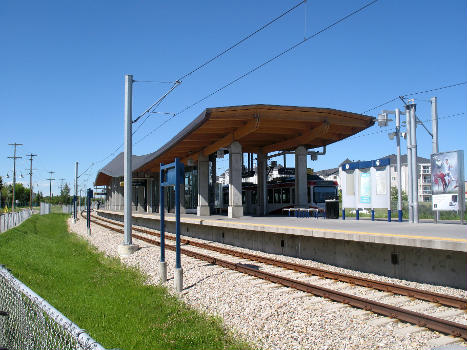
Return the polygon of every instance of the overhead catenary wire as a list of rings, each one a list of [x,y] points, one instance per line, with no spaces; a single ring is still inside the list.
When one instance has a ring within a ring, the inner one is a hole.
[[[374,4],[380,0],[374,0],[361,7],[342,17],[325,27],[300,41],[283,51],[276,55],[259,65],[250,70],[227,83],[221,87],[213,91],[207,95],[193,103],[187,106],[181,110],[152,130],[136,142],[135,144],[139,143],[159,129],[169,121],[175,117],[183,113],[197,105],[207,99],[251,74],[284,55],[300,46],[309,40],[314,38],[326,31],[332,28],[338,24],[353,16]]]
[[[281,18],[285,16],[306,2],[306,0],[302,0],[294,6],[268,22],[253,32],[238,41],[234,44],[228,48],[215,55],[215,56],[193,69],[189,72],[183,75],[179,78],[177,80],[181,81],[209,64],[214,61],[241,44],[266,28]]]
[[[306,2],[306,0],[303,0],[292,7],[278,16],[268,22],[256,30],[245,37],[241,39],[232,45],[228,48],[222,51],[200,65],[196,67],[189,72],[183,75],[173,83],[172,90],[171,88],[170,93],[173,89],[173,88],[179,85],[182,80],[190,76],[197,71],[201,69],[222,56],[250,38],[263,30],[281,18],[285,16]],[[162,101],[158,100],[141,114],[136,121],[151,110],[158,106]],[[116,148],[116,149],[101,160],[94,163],[100,163],[106,160],[115,154],[119,149],[123,147],[123,143]],[[154,129],[139,140],[134,144],[137,144],[143,140],[169,121],[170,119],[165,121],[155,129]],[[134,130],[133,134],[138,131],[148,118],[147,116],[140,125]],[[156,82],[158,81],[140,80],[136,80],[136,82]],[[174,114],[172,118],[181,113],[179,112],[178,114]],[[308,40],[305,37],[304,41]],[[376,0],[372,2],[379,1]]]
[[[292,7],[278,16],[268,22],[253,32],[246,36],[241,39],[226,49],[220,52],[211,58],[182,76],[174,82],[172,88],[152,105],[148,108],[132,122],[135,123],[142,117],[147,114],[147,116],[138,127],[134,130],[133,134],[137,132],[150,116],[151,110],[154,110],[178,85],[181,84],[182,80],[190,76],[197,71],[208,65],[214,61],[230,51],[252,37],[291,12],[306,2],[306,0],[303,0]],[[142,81],[134,80],[137,82],[154,82],[152,81]]]
[[[400,99],[400,97],[406,97],[418,95],[441,90],[455,87],[467,84],[467,80],[462,82],[456,83],[431,89],[414,92],[408,93],[403,95],[397,96],[383,103],[376,106],[370,108],[362,112],[362,114],[364,114],[393,102]]]
[[[387,128],[375,131],[362,134],[357,134],[353,136],[347,138],[342,141],[351,140],[352,140],[356,138],[364,137],[383,133],[388,131],[389,127],[385,127]],[[456,113],[441,117],[438,117],[438,121],[439,120],[454,118],[461,117],[465,117],[465,112],[458,112],[460,113]],[[421,122],[428,122],[432,120],[431,117],[430,119],[426,119]]]

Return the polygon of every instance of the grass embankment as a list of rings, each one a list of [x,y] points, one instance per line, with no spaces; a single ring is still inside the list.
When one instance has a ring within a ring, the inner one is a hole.
[[[250,347],[227,334],[220,319],[204,315],[192,309],[169,294],[164,287],[143,285],[145,278],[140,272],[123,266],[118,259],[107,258],[89,245],[86,241],[75,235],[67,232],[66,220],[68,215],[51,214],[43,216],[35,215],[22,224],[0,236],[0,264],[6,265],[15,276],[41,296],[107,348],[136,349],[242,349]]]

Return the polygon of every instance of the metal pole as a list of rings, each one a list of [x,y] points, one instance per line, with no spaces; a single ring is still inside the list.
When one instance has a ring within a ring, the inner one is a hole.
[[[397,156],[396,160],[397,164],[397,178],[398,200],[397,205],[398,213],[398,221],[401,222],[402,220],[402,192],[401,185],[402,187],[401,172],[401,159],[400,136],[400,111],[397,107],[395,110],[396,133],[397,151]]]
[[[413,224],[413,206],[412,183],[412,159],[411,136],[411,124],[410,111],[408,107],[406,107],[406,121],[407,143],[407,170],[408,174],[407,179],[408,179],[407,184],[408,202],[409,218],[409,222]]]
[[[159,204],[160,226],[160,261],[159,265],[160,279],[161,283],[165,283],[167,280],[167,264],[165,260],[165,219],[164,190],[164,186],[161,184],[166,181],[164,181],[164,173],[162,169],[163,163],[160,163],[160,173],[159,196]]]
[[[438,153],[439,151],[438,136],[438,123],[437,102],[437,97],[433,97],[429,100],[431,101],[431,105],[432,127],[432,153]],[[437,223],[439,219],[439,212],[437,209],[434,213],[434,222]]]
[[[415,114],[416,106],[414,102],[410,105],[411,129],[411,133],[412,155],[412,175],[413,179],[412,182],[413,194],[412,192],[413,200],[413,219],[414,223],[419,223],[418,208],[418,177],[417,156],[417,152],[416,129],[416,119]]]
[[[174,278],[175,288],[177,292],[181,292],[183,289],[183,270],[181,266],[180,231],[180,194],[183,176],[183,165],[180,161],[179,158],[175,158],[175,188],[175,199],[176,221],[176,259],[175,274]]]
[[[132,121],[132,93],[133,75],[125,75],[125,92],[124,115],[124,120],[125,124],[124,129],[124,240],[122,244],[118,246],[118,253],[122,256],[129,256],[140,248],[136,245],[132,243]]]
[[[180,188],[181,182],[180,184],[179,167],[179,159],[175,157],[175,164],[176,180],[175,185],[175,200],[176,222],[176,269],[177,269],[181,268],[181,264],[180,241]]]
[[[124,144],[124,222],[124,245],[132,245],[131,229],[132,225],[132,150],[132,91],[133,75],[125,75],[125,98],[124,117],[125,121]]]

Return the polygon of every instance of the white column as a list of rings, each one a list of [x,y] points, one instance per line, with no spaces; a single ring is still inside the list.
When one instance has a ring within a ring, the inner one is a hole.
[[[230,145],[229,154],[229,198],[228,217],[233,218],[239,217],[243,216],[242,193],[242,148],[239,142],[235,141]]]
[[[265,153],[257,153],[257,185],[258,183],[257,190],[257,215],[262,216],[267,215],[268,211],[267,206],[267,159]]]
[[[210,216],[209,199],[209,159],[207,155],[200,154],[198,158],[198,197],[197,216]]]
[[[307,187],[307,149],[303,146],[298,146],[295,151],[295,201],[296,207],[304,207],[308,206]]]
[[[146,208],[147,213],[152,213],[153,209],[153,179],[147,179],[147,210]]]

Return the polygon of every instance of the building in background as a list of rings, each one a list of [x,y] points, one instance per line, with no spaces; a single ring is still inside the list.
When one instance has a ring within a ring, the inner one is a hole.
[[[417,157],[418,181],[419,202],[431,202],[432,197],[431,188],[431,166],[430,159],[422,157]],[[340,163],[338,167],[322,170],[315,173],[326,180],[338,181],[339,185],[339,190],[341,181],[339,178],[339,167],[346,163],[353,162],[347,158],[347,159]],[[402,190],[406,193],[408,193],[408,178],[407,155],[401,155],[401,166]],[[391,176],[391,187],[397,187],[397,169],[396,160],[397,158],[395,154],[392,154],[381,158],[390,158]]]

